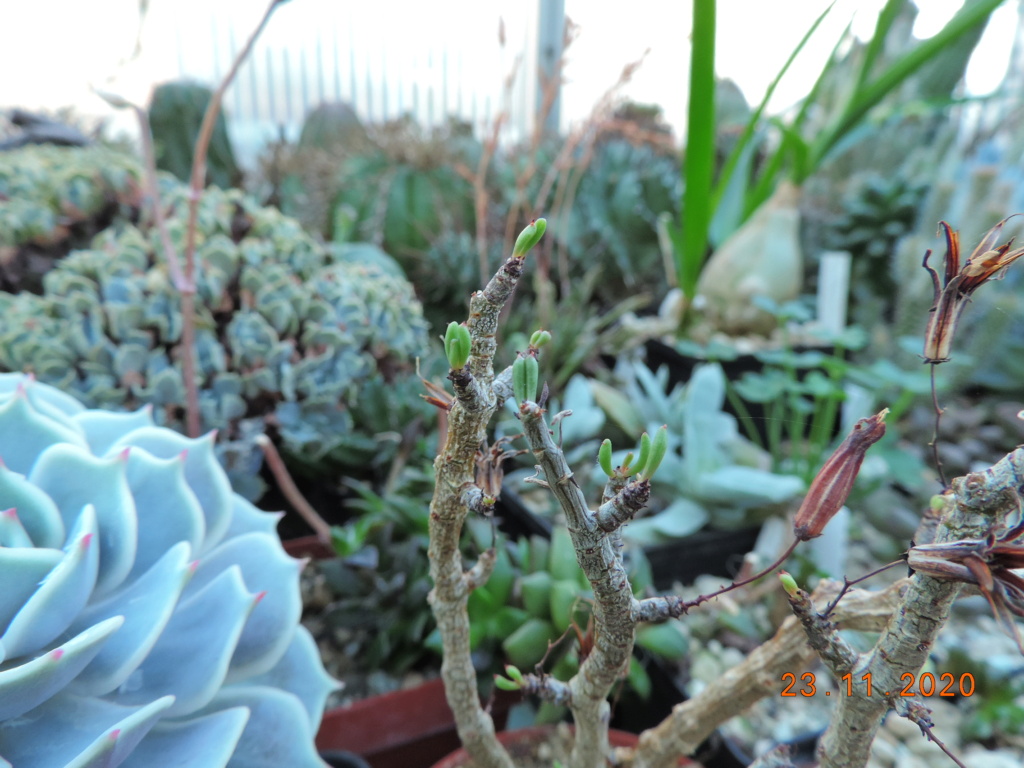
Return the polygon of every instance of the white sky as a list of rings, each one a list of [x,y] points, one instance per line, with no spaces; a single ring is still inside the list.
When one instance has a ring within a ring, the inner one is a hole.
[[[143,36],[143,57],[126,70],[118,65],[131,53],[136,31],[138,0],[0,0],[0,106],[47,107],[72,105],[89,114],[111,114],[111,110],[91,93],[90,86],[113,87],[120,93],[143,103],[152,84],[179,76],[182,69],[194,71],[226,66],[213,60],[214,34],[225,40],[230,27],[239,47],[265,7],[261,0],[151,0]],[[534,11],[535,3],[468,0],[396,0],[350,4],[342,0],[293,0],[276,11],[260,43],[294,49],[296,57],[309,55],[311,34],[343,22],[354,36],[346,42],[373,51],[387,51],[388,61],[423,67],[412,52],[420,41],[454,34],[465,47],[458,60],[467,71],[489,83],[496,99],[508,68],[473,66],[494,48],[498,15],[503,16],[510,31],[510,48]],[[651,53],[624,94],[638,101],[659,103],[674,126],[685,122],[690,2],[676,0],[565,0],[567,14],[583,27],[565,70],[569,81],[563,92],[563,112],[569,117],[583,117],[603,91],[616,80],[623,65],[651,47]],[[751,103],[756,103],[792,49],[826,4],[825,0],[718,0],[718,73],[735,79]],[[840,0],[778,89],[772,104],[776,110],[791,105],[807,91],[846,24],[853,18],[856,33],[869,35],[882,0]],[[1016,23],[1016,4],[1010,1],[998,10],[967,74],[970,93],[990,93],[1005,72]],[[920,37],[935,33],[960,5],[959,0],[923,0],[915,31]],[[218,59],[226,63],[230,53],[223,44]]]

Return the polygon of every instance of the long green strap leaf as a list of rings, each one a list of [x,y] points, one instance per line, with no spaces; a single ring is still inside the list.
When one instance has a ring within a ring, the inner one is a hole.
[[[724,164],[712,196],[712,211],[717,210],[736,168],[748,145],[753,138],[768,104],[777,86],[803,48],[835,5],[835,0],[832,1],[816,19],[793,50],[782,67],[769,85],[762,100],[750,117],[741,135]]]
[[[929,61],[940,55],[948,45],[973,28],[985,22],[991,14],[1005,0],[968,0],[960,11],[934,36],[922,42],[899,59],[869,84],[859,89],[852,97],[838,119],[819,136],[812,149],[807,167],[812,174],[833,146],[875,106],[905,80]]]
[[[868,42],[864,52],[864,56],[860,70],[858,74],[856,90],[860,91],[866,84],[878,58],[884,49],[885,40],[908,0],[889,0],[880,12],[878,18],[872,38]]]
[[[686,296],[694,297],[698,277],[706,255],[708,232],[711,216],[711,193],[715,155],[715,75],[714,71],[716,19],[716,0],[693,0],[693,21],[689,97],[684,175],[685,186],[680,220],[682,228],[681,241],[677,246],[677,269],[680,285]]]

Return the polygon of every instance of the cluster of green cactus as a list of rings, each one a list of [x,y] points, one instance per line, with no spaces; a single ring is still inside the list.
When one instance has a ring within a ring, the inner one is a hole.
[[[425,341],[425,323],[410,286],[386,255],[366,245],[326,249],[304,233],[298,223],[236,191],[223,192],[210,188],[199,204],[196,261],[197,314],[195,348],[203,429],[222,429],[222,440],[237,438],[240,421],[257,417],[280,433],[284,452],[301,467],[326,463],[360,465],[384,457],[371,434],[359,431],[364,409],[356,406],[366,389],[378,390],[404,376]],[[96,238],[91,249],[73,253],[46,276],[43,296],[0,294],[0,308],[9,320],[0,333],[0,370],[31,372],[94,407],[129,409],[151,403],[160,422],[181,429],[186,392],[179,358],[182,329],[180,302],[156,229],[142,230],[125,223],[108,229]],[[166,182],[163,194],[170,240],[183,252],[188,193],[183,186]],[[408,405],[393,412],[395,420],[408,414]]]
[[[634,143],[623,138],[614,138],[597,144],[592,159],[579,178],[572,204],[551,216],[551,234],[558,248],[565,249],[576,275],[589,268],[598,267],[602,275],[598,296],[609,303],[617,303],[624,294],[663,284],[664,270],[658,236],[657,219],[660,214],[678,209],[681,183],[677,158],[648,144]]]
[[[275,187],[272,198],[282,211],[300,221],[309,231],[332,235],[337,240],[345,239],[342,228],[333,225],[332,201],[337,193],[338,169],[346,157],[368,151],[374,146],[364,126],[351,106],[343,102],[327,102],[319,105],[307,114],[297,144],[291,147],[282,142],[274,146],[273,153],[265,164],[265,175]]]
[[[871,176],[844,201],[842,215],[833,223],[826,239],[828,247],[850,252],[853,258],[854,286],[869,286],[875,295],[891,301],[896,295],[896,277],[892,264],[898,241],[914,230],[925,191],[924,187],[913,182],[903,174],[891,177]]]
[[[381,126],[375,134],[377,146],[373,151],[347,158],[339,169],[333,207],[348,206],[355,212],[355,232],[358,239],[377,243],[397,258],[412,278],[423,272],[432,273],[434,280],[444,277],[433,272],[433,266],[424,262],[424,256],[433,241],[446,231],[473,232],[475,224],[472,186],[455,168],[461,164],[468,170],[475,169],[480,146],[463,125],[455,123],[427,134],[408,118]]]
[[[114,218],[137,216],[142,200],[141,170],[136,160],[129,155],[105,146],[77,147],[58,147],[47,145],[33,145],[14,151],[0,152],[0,252],[15,249],[5,255],[2,282],[4,288],[21,287],[38,290],[40,276],[62,252],[49,253],[44,250],[70,241],[71,246],[86,241]],[[38,249],[34,265],[18,263],[17,248],[32,247]]]
[[[158,168],[170,172],[183,181],[190,179],[193,162],[193,151],[205,115],[213,96],[213,89],[199,83],[187,81],[175,81],[159,85],[153,91],[149,108],[149,119],[153,135],[155,159]],[[241,175],[228,134],[225,114],[221,110],[216,119],[206,159],[206,170],[209,183],[226,189],[241,181]]]

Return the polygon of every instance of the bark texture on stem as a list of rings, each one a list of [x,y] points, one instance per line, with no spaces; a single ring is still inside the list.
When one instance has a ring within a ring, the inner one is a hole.
[[[547,483],[564,513],[579,563],[594,590],[595,645],[570,683],[570,704],[576,728],[576,735],[571,761],[572,768],[598,768],[605,765],[610,711],[607,699],[612,687],[626,673],[633,648],[635,629],[632,589],[615,545],[614,526],[609,533],[599,527],[597,516],[589,509],[582,491],[576,482],[561,450],[554,442],[541,408],[534,402],[521,403],[519,412],[525,435]],[[650,483],[632,483],[627,488],[637,487],[635,502],[642,508],[650,494]]]
[[[797,619],[790,616],[773,637],[749,654],[745,660],[722,675],[716,682],[691,699],[676,706],[666,720],[641,735],[632,764],[633,768],[672,768],[680,755],[690,755],[723,722],[743,712],[762,698],[778,695],[784,686],[781,675],[807,669],[815,656]],[[877,632],[886,624],[899,602],[901,590],[906,587],[908,581],[902,580],[879,592],[853,590],[838,604],[832,618],[842,628]],[[841,585],[835,582],[822,582],[810,598],[821,611],[838,593]]]
[[[511,759],[496,739],[493,721],[479,702],[476,673],[471,658],[469,620],[466,605],[472,589],[484,583],[493,565],[493,553],[483,555],[475,568],[465,571],[459,546],[462,528],[473,500],[477,449],[486,441],[486,429],[497,404],[492,390],[495,338],[499,313],[511,295],[522,272],[523,258],[510,258],[502,267],[483,291],[477,292],[471,300],[468,325],[473,339],[468,371],[458,371],[460,395],[450,411],[445,442],[435,461],[435,492],[430,509],[430,570],[434,585],[429,597],[439,629],[443,646],[442,674],[448,702],[454,716],[461,741],[477,765],[493,768],[514,768]]]
[[[960,582],[916,572],[912,578],[898,610],[873,649],[858,660],[852,674],[857,681],[867,674],[871,675],[873,695],[868,697],[865,690],[854,687],[854,697],[839,697],[831,724],[819,746],[820,768],[859,768],[867,764],[872,742],[885,714],[896,705],[894,697],[885,697],[884,691],[895,693],[903,689],[907,681],[901,675],[910,674],[916,680],[962,586]],[[934,542],[938,544],[982,538],[1008,527],[1021,508],[1017,490],[1024,481],[1024,449],[1018,449],[987,470],[955,479],[943,497]]]

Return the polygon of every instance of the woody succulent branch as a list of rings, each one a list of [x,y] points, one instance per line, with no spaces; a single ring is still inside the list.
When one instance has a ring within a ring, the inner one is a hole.
[[[608,743],[609,693],[627,671],[639,623],[679,618],[698,605],[753,580],[737,582],[690,602],[671,596],[638,598],[633,592],[620,555],[620,529],[642,511],[650,496],[650,481],[667,449],[667,429],[641,436],[639,452],[614,467],[610,442],[602,443],[596,461],[608,477],[599,505],[592,510],[549,426],[570,413],[546,415],[547,386],[539,383],[537,357],[551,334],[538,330],[512,365],[496,374],[493,368],[499,317],[525,270],[527,253],[543,236],[546,221],[537,218],[518,237],[513,253],[483,289],[472,295],[468,320],[450,324],[443,340],[455,396],[427,398],[448,413],[446,438],[435,461],[436,487],[430,510],[430,566],[434,587],[429,597],[444,646],[442,676],[461,739],[476,768],[511,768],[515,763],[496,738],[493,722],[480,701],[471,652],[467,601],[473,590],[486,582],[498,561],[494,548],[482,552],[475,563],[467,565],[460,549],[461,528],[470,514],[490,511],[500,489],[482,467],[479,450],[488,443],[488,426],[496,410],[511,397],[539,474],[533,481],[547,488],[558,501],[580,566],[593,590],[593,643],[575,676],[565,682],[554,679],[540,666],[531,674],[509,666],[494,684],[568,706],[576,728],[569,768],[599,768],[612,756]],[[1015,491],[1024,483],[1020,449],[991,470],[956,480],[924,516],[919,543],[908,555],[915,574],[880,592],[865,592],[825,581],[809,596],[787,575],[782,582],[795,612],[768,641],[714,685],[677,707],[663,723],[643,734],[635,751],[617,755],[615,764],[666,768],[688,753],[724,721],[744,711],[758,699],[779,692],[771,683],[818,654],[838,677],[870,671],[876,680],[919,671],[962,583],[974,584],[989,598],[997,614],[1008,623],[1024,601],[1024,582],[1009,571],[1024,559],[1015,542],[1024,528],[1007,523],[1021,502]],[[867,450],[885,433],[885,411],[858,422],[817,474],[794,520],[794,541],[780,559],[754,579],[776,570],[800,543],[818,536],[847,499]],[[840,703],[818,753],[821,766],[863,766],[881,716],[892,707],[931,734],[923,702],[898,702],[854,690]],[[883,632],[875,648],[859,656],[841,642],[837,627]]]

